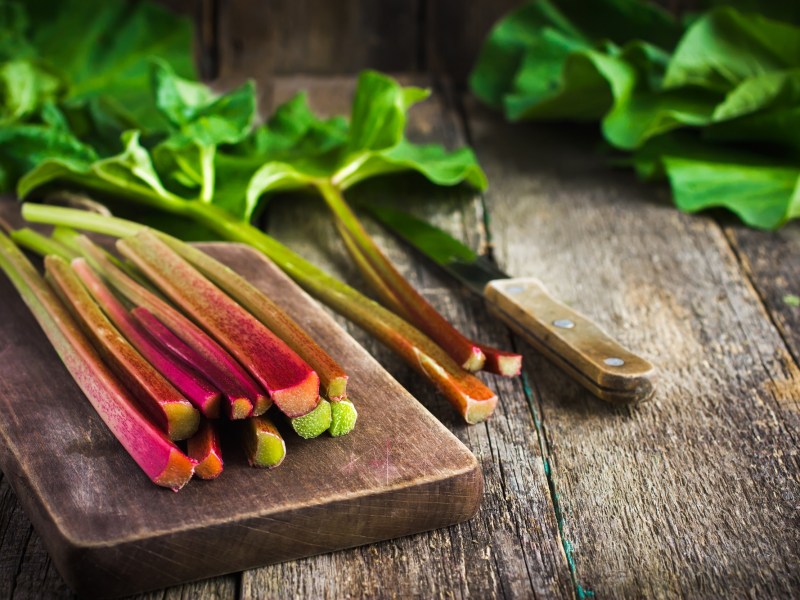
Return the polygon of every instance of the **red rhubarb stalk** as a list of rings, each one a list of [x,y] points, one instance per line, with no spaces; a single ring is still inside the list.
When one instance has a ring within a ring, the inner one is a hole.
[[[126,386],[134,393],[143,409],[172,440],[186,439],[195,433],[199,425],[200,414],[175,387],[171,384],[132,346],[103,313],[68,263],[60,257],[50,255],[45,258],[45,275],[85,329],[88,335],[99,351]]]
[[[86,236],[81,236],[78,241],[87,259],[115,288],[133,304],[147,309],[175,335],[213,366],[211,370],[202,369],[201,372],[210,378],[213,383],[223,391],[227,400],[227,412],[230,419],[241,419],[251,415],[255,404],[262,404],[270,402],[252,378],[236,360],[192,321],[159,297],[137,283],[107,260],[103,251],[96,246]]]
[[[196,434],[187,441],[187,452],[190,458],[196,462],[194,472],[200,479],[214,479],[220,475],[223,469],[223,463],[217,428],[213,421],[203,420]]]
[[[131,344],[169,381],[196,407],[208,418],[219,418],[221,393],[199,374],[179,363],[146,334],[138,323],[83,258],[76,258],[71,263],[73,269],[99,305],[114,325]]]
[[[204,374],[221,389],[228,400],[229,406],[236,406],[238,399],[243,399],[248,402],[247,397],[249,392],[244,391],[245,386],[240,383],[229,373],[223,372],[218,366],[207,359],[177,336],[149,311],[143,307],[136,307],[130,312],[144,330],[166,350],[196,371]],[[258,398],[267,399],[259,391]],[[256,385],[248,380],[245,385]]]
[[[346,396],[346,386],[348,377],[341,366],[326,352],[282,309],[257,288],[233,270],[197,248],[166,235],[159,238],[221,289],[240,304],[280,338],[305,361],[311,366],[318,375],[325,395],[329,400],[336,401]]]
[[[269,393],[276,406],[289,417],[300,417],[312,411],[319,403],[319,378],[315,371],[283,341],[212,283],[150,231],[145,230],[132,237],[118,240],[117,249],[154,283],[168,297],[199,323],[240,361]]]
[[[484,367],[485,356],[478,346],[459,332],[441,315],[410,285],[396,269],[365,230],[337,188],[327,182],[319,182],[317,187],[337,219],[348,232],[351,245],[357,246],[361,256],[355,255],[356,260],[366,260],[384,284],[377,290],[388,288],[392,293],[394,298],[393,302],[399,302],[412,322],[438,344],[466,370],[477,371]]]
[[[193,462],[140,412],[133,397],[104,362],[67,309],[28,260],[5,235],[0,234],[0,268],[5,271],[31,311],[65,366],[105,424],[135,462],[154,483],[177,491],[190,480],[193,470]]]

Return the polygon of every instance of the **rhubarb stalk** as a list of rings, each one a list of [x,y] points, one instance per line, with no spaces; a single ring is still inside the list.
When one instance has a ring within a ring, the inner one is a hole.
[[[276,406],[289,417],[300,417],[312,411],[319,403],[319,376],[287,344],[218,288],[150,231],[142,230],[137,235],[117,241],[117,249],[152,281],[168,297],[198,322],[202,322],[205,328],[245,366],[254,378],[266,389]]]
[[[41,256],[54,255],[60,256],[66,260],[70,260],[79,255],[65,245],[55,240],[41,234],[29,228],[21,228],[10,232],[10,236],[12,240],[16,245],[27,249]]]
[[[193,462],[184,454],[140,412],[132,396],[101,358],[70,313],[28,260],[6,236],[0,234],[0,268],[5,271],[36,319],[67,369],[105,424],[135,462],[154,483],[177,491],[190,480],[193,470]]]
[[[370,333],[395,352],[409,365],[431,381],[464,418],[469,423],[475,423],[489,416],[497,403],[497,396],[478,379],[465,371],[428,337],[389,310],[310,263],[270,236],[249,224],[235,219],[216,206],[191,202],[170,205],[170,211],[196,220],[226,239],[247,244],[264,253],[311,294]],[[30,221],[59,225],[65,225],[115,236],[133,235],[147,227],[122,219],[102,216],[84,211],[26,203],[23,207],[23,217]]]
[[[204,359],[207,367],[200,370],[203,374],[210,378],[213,384],[224,392],[227,401],[227,412],[230,419],[241,419],[251,415],[255,404],[263,405],[268,399],[240,364],[193,322],[160,298],[134,281],[110,262],[102,251],[84,236],[80,236],[79,243],[90,263],[124,296],[133,304],[144,308],[157,317],[159,321]]]
[[[82,325],[90,338],[118,376],[139,400],[143,409],[172,440],[186,439],[195,433],[199,425],[200,414],[175,387],[170,384],[125,338],[109,320],[95,302],[81,281],[66,261],[59,257],[51,255],[45,258],[46,276]]]
[[[196,407],[208,418],[219,418],[221,393],[199,374],[184,366],[163,350],[144,332],[139,324],[130,314],[83,258],[77,258],[72,261],[72,267],[95,300],[122,335],[170,382]]]
[[[319,377],[325,397],[332,401],[342,399],[346,394],[347,375],[339,364],[326,352],[282,309],[257,288],[234,271],[199,249],[164,234],[159,238],[221,289],[240,304],[285,342],[293,350],[312,367]]]
[[[403,308],[402,314],[408,315],[410,322],[434,340],[455,360],[466,370],[479,371],[485,363],[485,356],[478,346],[459,332],[422,297],[400,274],[364,229],[338,189],[328,182],[318,182],[317,187],[338,222],[348,231],[351,251],[354,245],[360,251],[354,258],[368,263],[373,273],[383,282],[383,286],[377,286],[378,291],[384,293],[388,291],[392,294],[390,304],[399,303]]]
[[[265,468],[273,468],[279,466],[284,460],[286,453],[285,443],[278,430],[272,422],[265,415],[245,420],[243,427],[243,442],[248,461],[251,466]]]
[[[219,476],[223,469],[223,463],[217,428],[214,422],[204,419],[196,433],[187,442],[187,452],[190,458],[196,462],[194,472],[200,479],[213,479]]]

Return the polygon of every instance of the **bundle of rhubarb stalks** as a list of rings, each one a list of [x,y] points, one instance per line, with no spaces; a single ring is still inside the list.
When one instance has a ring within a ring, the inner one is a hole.
[[[285,419],[302,438],[314,438],[326,432],[333,436],[345,435],[355,427],[357,411],[347,396],[347,373],[291,317],[253,285],[200,249],[146,227],[116,240],[116,255],[71,228],[55,227],[50,238],[29,229],[7,230],[9,235],[0,234],[0,267],[16,287],[77,384],[119,442],[154,483],[177,491],[194,476],[204,479],[215,479],[223,469],[219,432],[220,419],[231,419],[252,466],[270,468],[278,466],[286,455],[286,445],[273,419]],[[29,249],[43,257],[43,275],[19,248]]]

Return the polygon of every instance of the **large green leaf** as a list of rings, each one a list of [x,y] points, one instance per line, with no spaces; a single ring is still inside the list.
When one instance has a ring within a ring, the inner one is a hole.
[[[149,85],[150,71],[149,58],[157,56],[168,62],[180,76],[194,77],[192,46],[192,29],[189,21],[156,4],[149,2],[126,2],[122,0],[106,0],[99,2],[80,0],[25,0],[24,5],[29,21],[29,38],[39,58],[64,77],[68,84],[66,101],[73,105],[82,105],[95,97],[103,97],[125,121],[147,130],[161,129],[163,121],[152,100]]]
[[[148,151],[139,144],[139,132],[131,131],[123,134],[124,151],[118,155],[92,162],[70,158],[51,158],[43,162],[20,179],[17,189],[20,198],[24,199],[35,191],[55,182],[67,182],[118,197],[131,199],[156,208],[172,205],[181,204],[183,200],[169,192],[163,185],[153,165]]]
[[[800,67],[800,27],[765,18],[757,14],[741,13],[731,8],[719,8],[708,13],[693,23],[678,46],[667,70],[664,82],[665,87],[698,86],[723,92],[727,92],[749,78],[757,77],[769,72]]]
[[[665,157],[663,161],[672,189],[675,203],[681,210],[692,212],[715,207],[724,207],[735,213],[747,224],[755,227],[771,229],[778,227],[790,219],[800,217],[800,167],[780,167],[768,165],[753,165],[692,160],[683,158]]]
[[[268,193],[306,188],[324,182],[332,184],[341,191],[367,179],[397,172],[417,172],[438,185],[454,185],[465,182],[479,189],[486,188],[486,178],[473,153],[465,148],[450,152],[438,145],[416,145],[404,137],[407,110],[428,95],[428,91],[413,87],[404,87],[390,77],[369,70],[360,76],[355,93],[349,127],[339,120],[321,121],[310,112],[304,96],[296,97],[278,109],[266,127],[258,130],[258,137],[247,146],[254,152],[248,158],[261,157],[265,164],[254,175],[248,187],[244,218],[249,218],[257,208],[261,197]]]

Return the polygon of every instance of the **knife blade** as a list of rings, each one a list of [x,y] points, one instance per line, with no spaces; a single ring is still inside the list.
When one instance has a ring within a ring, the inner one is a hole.
[[[362,208],[390,231],[452,275],[466,287],[484,298],[490,310],[530,344],[571,377],[601,399],[617,404],[643,401],[651,397],[655,389],[656,369],[653,364],[624,347],[590,319],[555,299],[538,279],[530,277],[516,278],[504,273],[491,261],[436,227],[406,212],[386,207],[370,205]]]

